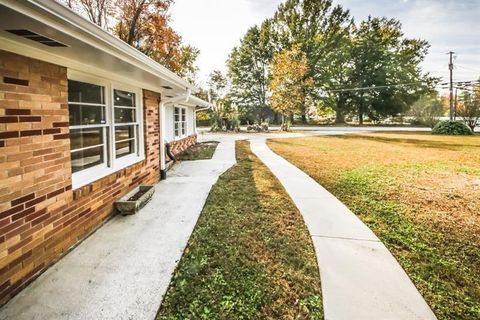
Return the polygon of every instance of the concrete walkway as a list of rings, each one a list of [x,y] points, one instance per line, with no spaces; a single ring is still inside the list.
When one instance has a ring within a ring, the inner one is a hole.
[[[251,149],[265,164],[280,181],[300,211],[312,237],[319,265],[321,280],[325,320],[396,319],[402,320],[425,319],[437,319],[407,275],[388,250],[367,226],[362,223],[352,212],[330,193],[302,171],[269,149],[265,142],[265,137],[251,138]]]
[[[156,190],[153,198],[137,215],[124,217],[119,215],[115,217],[44,273],[0,310],[0,319],[22,320],[45,319],[51,320],[62,319],[154,319],[163,297],[168,287],[171,276],[182,254],[199,216],[209,192],[219,175],[235,163],[235,149],[234,140],[226,139],[219,144],[213,159],[209,160],[183,162],[169,171],[167,180],[161,182],[155,186]]]

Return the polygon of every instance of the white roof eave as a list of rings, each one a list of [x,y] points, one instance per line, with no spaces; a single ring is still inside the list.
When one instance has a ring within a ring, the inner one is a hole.
[[[87,20],[56,1],[48,0],[28,0],[24,1],[12,0],[0,0],[1,4],[38,20],[44,23],[51,23],[51,19],[48,15],[52,15],[57,19],[61,20],[54,27],[67,32],[71,35],[84,42],[122,60],[159,78],[176,86],[197,92],[198,88],[168,69],[129,45],[123,41],[110,34],[98,26]]]

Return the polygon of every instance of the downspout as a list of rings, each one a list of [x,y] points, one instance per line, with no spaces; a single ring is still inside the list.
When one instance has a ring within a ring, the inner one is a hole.
[[[159,106],[159,120],[160,130],[159,134],[160,146],[160,179],[165,181],[166,177],[166,160],[165,139],[166,135],[165,126],[165,106],[178,102],[186,102],[189,100],[191,93],[191,89],[187,88],[186,94],[171,98],[165,99],[160,101]]]

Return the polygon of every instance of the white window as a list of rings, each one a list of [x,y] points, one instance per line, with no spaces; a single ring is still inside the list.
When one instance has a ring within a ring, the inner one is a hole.
[[[143,137],[140,119],[142,119],[141,96],[140,90],[97,79],[79,76],[72,77],[69,73],[68,88],[68,96],[70,131],[72,178],[73,188],[77,188],[110,174],[136,162],[144,159],[143,150]]]
[[[115,157],[118,158],[137,153],[138,147],[138,138],[137,140],[139,123],[137,118],[135,93],[121,90],[114,89],[114,123],[115,131],[114,135],[115,143]]]
[[[174,134],[175,138],[179,138],[187,136],[186,135],[187,128],[186,115],[186,108],[180,107],[175,107],[174,110]]]

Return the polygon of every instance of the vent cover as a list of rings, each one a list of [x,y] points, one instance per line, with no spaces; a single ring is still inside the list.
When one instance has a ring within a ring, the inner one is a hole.
[[[23,37],[30,40],[35,41],[48,46],[53,47],[68,47],[64,44],[49,38],[25,29],[17,29],[13,30],[4,30],[15,35]]]

